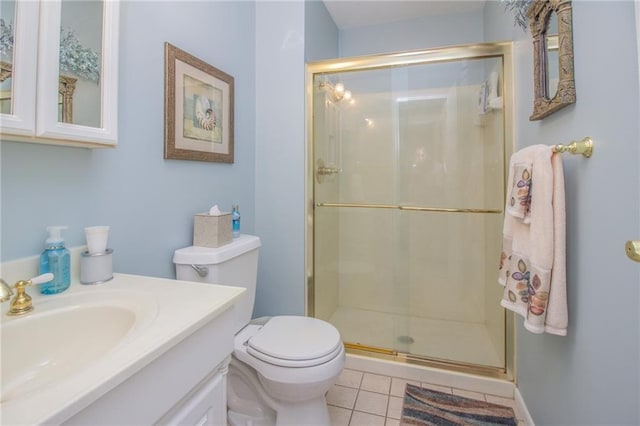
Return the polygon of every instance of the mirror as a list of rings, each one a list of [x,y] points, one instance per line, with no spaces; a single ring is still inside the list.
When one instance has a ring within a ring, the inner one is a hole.
[[[58,121],[65,123],[73,123],[73,97],[77,80],[76,78],[61,75],[59,79],[58,100]]]
[[[63,76],[61,75],[59,79],[58,98],[58,122],[73,123],[73,96],[77,79],[72,77]],[[10,83],[12,75],[12,64],[4,61],[0,61],[0,88],[3,88],[0,92],[0,113],[7,114],[11,113],[11,94],[10,85],[8,91],[4,87],[5,81]]]
[[[64,107],[60,109],[58,121],[92,127],[101,127],[101,94],[100,79],[103,31],[103,2],[94,0],[83,1],[71,0],[63,0],[61,3],[59,77],[60,83],[60,100]],[[70,91],[73,96],[77,114],[72,114],[71,109],[66,107],[66,102],[71,102],[66,94]],[[68,78],[75,79],[73,86]]]
[[[557,13],[551,13],[550,15],[545,38],[545,44],[547,59],[547,90],[548,98],[552,99],[557,92],[559,71],[558,54],[558,32]]]
[[[533,38],[534,64],[534,106],[530,121],[539,120],[568,105],[575,103],[576,97],[574,74],[572,25],[572,8],[570,0],[534,0],[527,13]]]

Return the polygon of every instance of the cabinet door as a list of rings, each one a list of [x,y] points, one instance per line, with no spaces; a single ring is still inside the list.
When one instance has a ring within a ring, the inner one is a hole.
[[[37,79],[36,137],[46,140],[68,140],[113,147],[117,142],[117,95],[119,2],[115,0],[88,1],[84,0],[47,0],[40,3],[38,66]],[[72,117],[64,115],[69,106],[69,99],[65,100],[64,87],[67,78],[73,81],[75,88],[71,99],[73,111]]]
[[[0,86],[2,108],[0,112],[0,130],[2,134],[33,135],[35,131],[36,79],[37,44],[38,40],[38,17],[39,3],[34,1],[15,0],[11,1],[3,1],[0,15],[2,22],[3,41],[2,46],[2,76]]]
[[[206,382],[189,398],[167,419],[161,420],[158,424],[169,425],[225,426],[227,426],[226,390],[227,370],[225,367],[224,372],[216,374]]]

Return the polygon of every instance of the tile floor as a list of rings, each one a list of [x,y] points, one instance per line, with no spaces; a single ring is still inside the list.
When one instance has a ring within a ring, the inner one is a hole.
[[[439,391],[512,407],[518,419],[519,426],[526,426],[518,412],[514,400],[507,398],[460,389],[386,376],[350,369],[344,369],[336,383],[329,391],[326,396],[330,414],[332,426],[398,426],[400,422],[404,390],[407,383],[417,385]]]

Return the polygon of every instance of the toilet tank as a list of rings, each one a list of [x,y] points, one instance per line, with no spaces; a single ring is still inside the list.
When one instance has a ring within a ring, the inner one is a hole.
[[[192,246],[179,249],[174,252],[173,262],[176,269],[176,276],[178,280],[242,287],[247,290],[243,297],[236,305],[236,320],[235,329],[236,333],[249,323],[252,315],[255,298],[258,260],[258,250],[261,245],[259,237],[245,234],[241,234],[239,238],[234,238],[232,242],[216,248]]]

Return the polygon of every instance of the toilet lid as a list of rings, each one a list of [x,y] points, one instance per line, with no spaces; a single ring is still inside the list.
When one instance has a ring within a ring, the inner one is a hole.
[[[332,359],[339,353],[342,343],[340,335],[336,328],[330,324],[319,319],[299,316],[278,316],[271,319],[253,336],[249,339],[247,350],[255,357],[274,364],[286,366],[306,366],[317,365]]]

